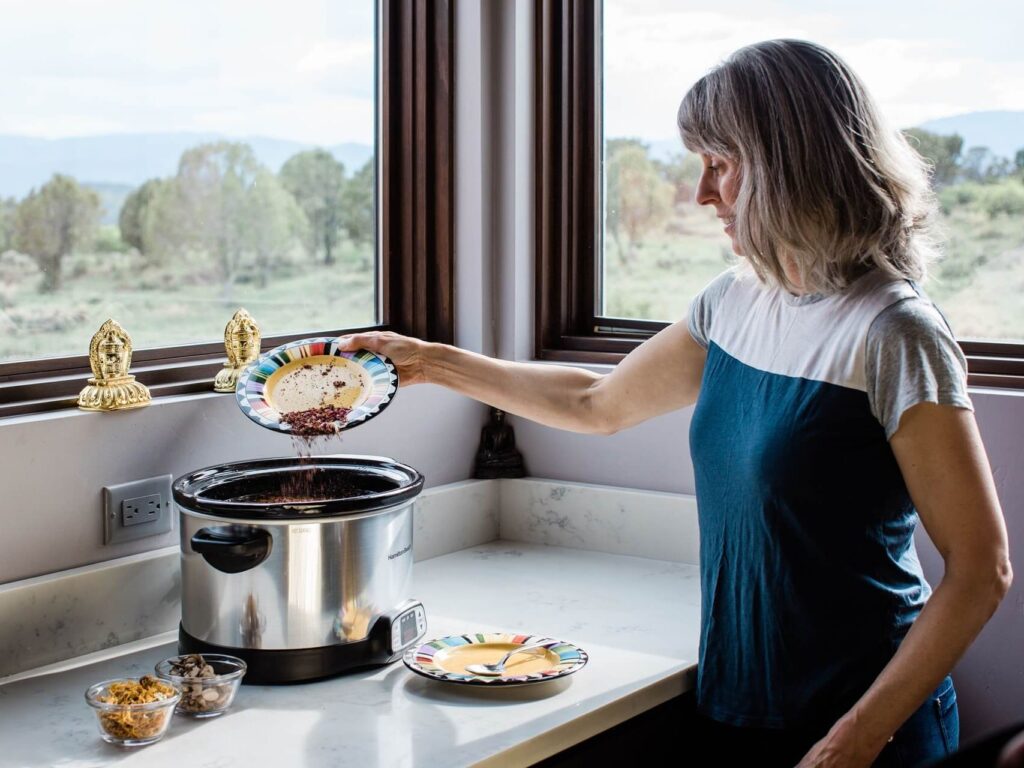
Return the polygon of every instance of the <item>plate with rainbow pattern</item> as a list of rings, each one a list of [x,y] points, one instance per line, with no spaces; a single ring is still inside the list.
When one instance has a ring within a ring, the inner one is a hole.
[[[540,683],[561,678],[579,671],[588,663],[588,653],[572,643],[536,635],[504,633],[473,633],[439,638],[409,649],[403,656],[403,662],[414,673],[436,680],[467,685],[501,687]],[[502,676],[484,676],[468,672],[465,667],[470,664],[496,663],[515,646],[539,643],[541,647],[511,656],[506,663]]]
[[[324,337],[293,341],[272,349],[247,367],[239,377],[235,392],[236,400],[243,413],[262,427],[285,433],[292,433],[292,427],[282,418],[284,414],[329,406],[349,409],[344,420],[335,424],[338,431],[362,424],[382,411],[391,403],[398,388],[399,378],[394,365],[387,358],[364,349],[351,352],[339,350],[336,337]]]

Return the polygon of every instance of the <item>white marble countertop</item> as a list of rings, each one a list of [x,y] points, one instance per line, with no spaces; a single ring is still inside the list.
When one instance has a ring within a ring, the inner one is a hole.
[[[699,638],[699,578],[695,565],[500,540],[415,564],[416,597],[427,607],[429,637],[478,631],[512,631],[555,636],[578,644],[591,655],[587,667],[569,678],[536,686],[501,690],[479,690],[431,681],[410,673],[400,661],[387,667],[309,684],[271,687],[243,686],[228,714],[205,722],[176,717],[163,740],[147,747],[126,750],[103,743],[82,693],[90,683],[119,676],[136,676],[150,671],[155,662],[176,652],[169,644],[56,673],[0,685],[0,766],[81,768],[104,765],[212,768],[253,767],[530,765],[691,688]]]

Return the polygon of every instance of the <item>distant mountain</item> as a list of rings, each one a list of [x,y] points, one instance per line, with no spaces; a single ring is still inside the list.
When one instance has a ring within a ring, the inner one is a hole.
[[[956,133],[964,138],[964,150],[976,146],[988,147],[995,155],[1013,159],[1017,151],[1024,148],[1024,111],[984,111],[946,117],[924,122],[919,127],[931,132],[944,135]]]
[[[984,111],[939,118],[922,123],[918,127],[943,135],[956,133],[964,138],[964,150],[976,146],[986,146],[995,154],[1012,160],[1019,149],[1024,149],[1024,111]],[[674,155],[687,153],[678,137],[658,139],[642,139],[648,145],[650,157],[667,162]]]
[[[174,175],[182,152],[203,143],[225,140],[249,143],[260,161],[276,173],[290,156],[315,145],[265,137],[228,137],[211,133],[168,133],[164,134],[116,134],[48,140],[21,136],[0,136],[0,196],[22,197],[33,188],[41,186],[55,173],[70,175],[78,180],[103,180],[96,184],[138,186],[148,179]],[[361,167],[373,154],[372,146],[356,143],[343,143],[326,147],[351,173]]]

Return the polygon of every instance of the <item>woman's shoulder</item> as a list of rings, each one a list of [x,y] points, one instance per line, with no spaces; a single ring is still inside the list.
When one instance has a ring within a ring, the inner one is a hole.
[[[953,338],[954,334],[946,317],[917,283],[907,280],[897,280],[883,286],[886,299],[879,308],[871,323],[868,333],[868,341],[889,338],[937,334]]]
[[[743,279],[745,273],[751,271],[744,268],[742,264],[737,264],[726,269],[718,274],[709,282],[705,286],[698,295],[710,298],[716,298],[722,295],[734,284],[738,281]]]
[[[949,323],[938,308],[917,285],[911,283],[912,294],[885,307],[872,322],[866,338],[865,355],[867,392],[872,409],[890,438],[897,430],[902,413],[914,404],[924,401],[971,409],[971,403],[967,391],[967,369],[966,360]]]
[[[687,320],[690,332],[694,339],[703,347],[707,348],[709,342],[712,319],[717,315],[720,307],[726,295],[737,282],[743,279],[743,271],[740,264],[727,269],[716,276],[700,290],[691,302]]]

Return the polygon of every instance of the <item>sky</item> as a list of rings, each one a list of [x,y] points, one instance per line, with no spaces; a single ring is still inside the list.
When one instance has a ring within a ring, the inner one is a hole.
[[[113,133],[160,132],[215,132],[233,136],[260,135],[317,144],[374,143],[374,3],[370,0],[7,0],[0,0],[0,133],[50,138]]]
[[[373,0],[0,0],[0,133],[51,138],[113,133],[168,132],[213,132],[234,136],[261,135],[315,144],[373,143]],[[903,128],[934,118],[978,110],[1024,109],[1024,47],[1017,42],[1024,25],[1024,2],[988,0],[982,5],[961,0],[862,0],[829,3],[825,0],[742,0],[700,4],[686,0],[605,0],[605,134],[659,140],[675,137],[675,111],[684,91],[712,65],[740,46],[769,37],[801,37],[823,43],[844,56],[867,83],[891,121]]]
[[[981,110],[1024,110],[1024,2],[947,0],[859,0],[855,3],[818,0],[696,3],[685,0],[604,0],[605,136],[633,136],[653,140],[675,137],[675,113],[688,87],[735,49],[760,40],[784,37],[813,40],[838,52],[863,79],[891,123],[904,129],[931,119]]]

